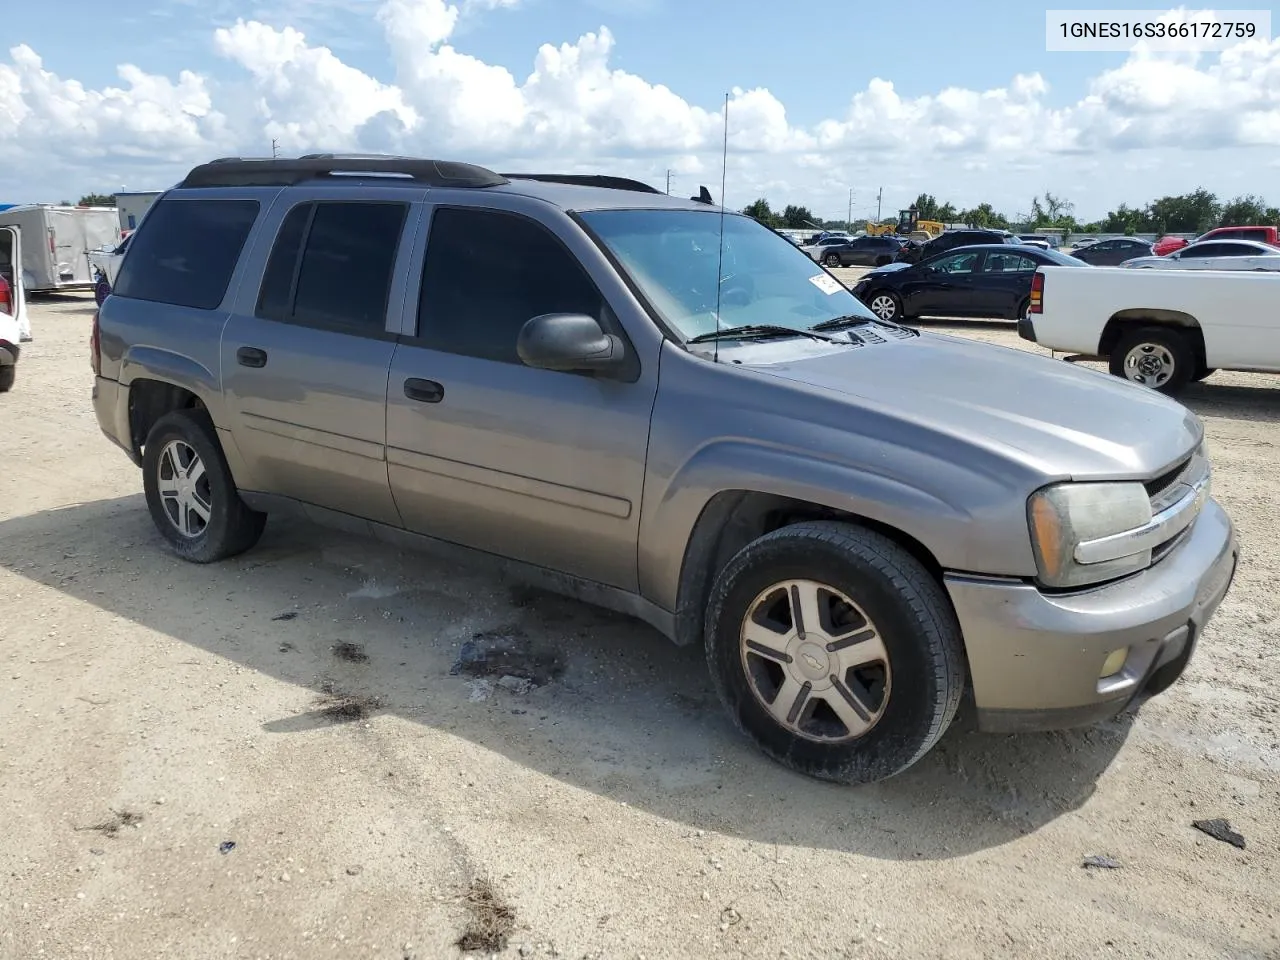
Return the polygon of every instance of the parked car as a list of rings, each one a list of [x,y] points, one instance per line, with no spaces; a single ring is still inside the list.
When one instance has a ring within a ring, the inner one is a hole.
[[[1131,237],[1119,237],[1093,243],[1083,248],[1077,248],[1070,255],[1077,259],[1094,266],[1115,266],[1129,259],[1151,255],[1152,244],[1147,241]]]
[[[917,264],[894,263],[866,274],[851,290],[878,318],[894,321],[922,316],[982,317],[1015,320],[1025,315],[1030,300],[1032,277],[1040,265],[1085,266],[1063,254],[1026,245],[994,244],[959,248]]]
[[[1192,244],[1166,256],[1139,257],[1122,263],[1122,267],[1153,269],[1242,270],[1263,270],[1280,271],[1280,249],[1266,244],[1240,240],[1229,241],[1211,240]]]
[[[1175,251],[1186,247],[1190,241],[1183,237],[1171,236],[1165,236],[1160,238],[1153,244],[1152,251],[1153,255],[1162,257]]]
[[[1006,231],[982,229],[960,229],[945,232],[916,250],[904,249],[897,258],[899,262],[912,263],[926,260],[958,247],[998,243],[1010,243],[1017,244],[1018,240]]]
[[[675,641],[704,649],[714,686],[733,720],[767,755],[807,775],[843,782],[879,781],[913,764],[939,740],[969,687],[980,728],[1005,731],[1076,725],[1108,717],[1177,680],[1233,576],[1238,548],[1230,518],[1209,495],[1203,424],[1177,402],[1019,351],[929,334],[878,320],[847,289],[754,219],[623,180],[587,187],[571,177],[507,175],[448,161],[323,155],[291,160],[225,160],[200,166],[156,202],[132,239],[113,293],[95,314],[91,337],[94,409],[102,429],[141,469],[146,503],[159,534],[179,557],[202,564],[239,554],[257,543],[269,513],[294,513],[404,545],[433,546],[642,619]]]
[[[1212,240],[1240,240],[1261,243],[1274,247],[1280,247],[1280,230],[1274,225],[1268,226],[1234,226],[1213,228],[1195,239],[1196,243]]]
[[[828,267],[869,266],[879,266],[893,262],[904,246],[904,242],[896,236],[886,235],[882,236],[865,236],[854,239],[842,244],[831,245],[823,248],[821,262]]]
[[[1190,382],[1204,380],[1217,369],[1280,372],[1280,326],[1274,322],[1274,305],[1280,293],[1280,276],[1275,273],[1171,271],[1154,274],[1136,270],[1069,271],[1047,266],[1037,270],[1029,315],[1019,322],[1019,335],[1054,351],[1107,360],[1113,375],[1164,393],[1176,394]]]
[[[828,249],[845,245],[849,243],[851,238],[844,236],[829,236],[820,239],[811,244],[804,245],[799,248],[816,262],[823,262],[825,254]]]
[[[1025,245],[1029,245],[1044,249],[1052,249],[1052,245],[1048,237],[1035,234],[1025,234],[1018,236],[1019,241]]]
[[[100,250],[92,251],[88,254],[88,259],[95,272],[94,296],[99,307],[110,293],[124,255],[128,248],[129,240],[127,235],[119,244],[107,246]]]

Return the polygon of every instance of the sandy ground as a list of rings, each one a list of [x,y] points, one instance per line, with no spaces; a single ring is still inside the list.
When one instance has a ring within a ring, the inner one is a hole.
[[[0,399],[5,421],[0,506],[0,958],[452,958],[468,926],[513,924],[505,955],[527,957],[1280,957],[1280,517],[1275,508],[1280,380],[1220,373],[1185,395],[1208,425],[1217,494],[1239,524],[1245,557],[1237,581],[1184,680],[1138,712],[1095,729],[1043,736],[992,737],[959,722],[930,756],[894,781],[861,790],[811,783],[767,762],[732,731],[710,692],[698,650],[677,650],[640,624],[504,584],[484,574],[295,523],[273,521],[255,551],[211,568],[180,563],[163,549],[142,503],[140,473],[99,433],[89,401],[89,299],[35,305],[35,342],[24,351],[17,388]],[[484,630],[519,634],[559,652],[563,674],[524,694],[449,674],[463,643]],[[1248,839],[1244,851],[1197,832],[1192,820],[1223,816]],[[1007,325],[963,324],[947,330],[1022,347]],[[1083,869],[1091,853],[1117,858],[1121,870]],[[494,899],[466,896],[477,878],[490,881]]]

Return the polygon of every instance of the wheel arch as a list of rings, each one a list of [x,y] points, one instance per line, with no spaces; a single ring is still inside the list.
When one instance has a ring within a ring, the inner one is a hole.
[[[687,540],[680,571],[675,617],[675,641],[681,645],[702,642],[705,609],[716,577],[740,550],[755,539],[786,526],[812,520],[834,520],[859,525],[888,537],[919,561],[938,583],[942,584],[943,567],[931,550],[915,536],[885,521],[821,503],[780,494],[741,489],[719,491],[706,502]]]
[[[1191,344],[1198,364],[1203,368],[1206,364],[1206,352],[1203,331],[1194,315],[1182,311],[1160,308],[1136,308],[1119,311],[1108,319],[1100,339],[1098,356],[1107,357],[1125,332],[1138,327],[1165,327],[1175,329],[1184,335]]]
[[[207,405],[198,394],[184,387],[169,381],[144,376],[131,380],[128,385],[128,413],[130,432],[130,442],[134,453],[140,455],[147,437],[156,422],[168,413],[180,410],[201,410],[207,412]]]

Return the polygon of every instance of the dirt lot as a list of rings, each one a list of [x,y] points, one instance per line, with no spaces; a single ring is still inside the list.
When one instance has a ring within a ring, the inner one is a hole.
[[[24,351],[16,390],[0,399],[5,424],[0,496],[0,958],[449,958],[465,933],[478,946],[508,937],[506,955],[528,957],[1280,957],[1280,515],[1275,508],[1280,380],[1220,373],[1185,396],[1208,425],[1218,495],[1240,526],[1244,557],[1237,581],[1184,680],[1134,715],[1091,730],[1043,736],[983,737],[961,722],[920,765],[885,785],[853,790],[809,782],[768,763],[734,734],[712,698],[698,650],[677,650],[641,625],[418,555],[275,520],[257,550],[205,569],[177,561],[162,549],[142,502],[140,473],[100,435],[90,405],[87,339],[92,301],[72,298],[33,307],[34,342]],[[450,672],[465,643],[488,631],[555,652],[542,685],[523,692]],[[1225,816],[1248,840],[1243,851],[1191,828],[1192,820]],[[946,328],[1012,346],[1024,346],[1005,324]],[[1116,858],[1122,869],[1083,869],[1092,853]]]

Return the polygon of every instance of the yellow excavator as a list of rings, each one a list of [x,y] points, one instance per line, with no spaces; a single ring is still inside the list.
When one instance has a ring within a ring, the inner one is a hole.
[[[895,235],[906,237],[922,233],[928,236],[913,238],[922,240],[935,238],[944,232],[945,224],[939,221],[919,219],[917,208],[900,209],[898,222],[874,223],[867,221],[865,232],[871,236]]]

